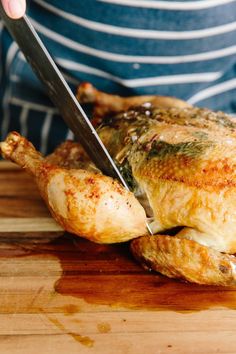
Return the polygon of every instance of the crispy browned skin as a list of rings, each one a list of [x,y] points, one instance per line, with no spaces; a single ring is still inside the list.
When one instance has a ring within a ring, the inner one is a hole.
[[[234,256],[223,254],[211,248],[201,245],[194,241],[186,239],[181,239],[176,236],[167,236],[160,235],[156,236],[144,236],[136,239],[131,242],[131,250],[138,261],[146,268],[157,271],[171,278],[183,279],[192,282],[200,284],[221,285],[235,285],[236,283],[235,275],[236,261]]]
[[[155,232],[161,232],[177,226],[186,227],[187,231],[182,231],[180,237],[189,238],[222,252],[236,253],[236,216],[234,211],[236,204],[236,163],[235,152],[236,146],[235,123],[231,118],[221,112],[215,113],[205,109],[193,108],[179,109],[175,108],[163,109],[151,107],[140,107],[121,114],[103,124],[98,130],[101,137],[114,158],[131,178],[135,193],[137,189],[147,195],[147,201],[153,214],[153,220],[152,227]]]
[[[99,92],[92,88],[83,86],[82,92],[88,99],[98,104],[98,114],[106,115],[97,130],[101,138],[119,167],[134,193],[142,203],[149,217],[154,233],[167,234],[167,236],[153,237],[144,236],[134,240],[131,247],[137,259],[166,275],[204,284],[235,285],[236,274],[234,257],[230,255],[236,253],[236,159],[235,155],[236,143],[236,125],[232,119],[224,113],[191,107],[174,99],[170,99],[172,107],[162,107],[162,98],[158,97],[156,100],[152,97],[140,98],[142,105],[122,111],[134,103],[139,102],[138,98],[125,99],[111,96]],[[27,142],[21,138],[17,148],[8,141],[0,145],[5,156],[28,168],[35,174],[43,196],[56,219],[68,230],[98,242],[119,242],[145,234],[145,215],[134,196],[129,196],[132,209],[124,209],[124,213],[119,214],[114,204],[109,211],[112,218],[117,221],[113,223],[114,238],[110,229],[106,229],[104,220],[107,210],[107,205],[92,219],[83,219],[83,209],[74,209],[74,195],[83,188],[83,195],[76,199],[77,206],[89,200],[88,196],[94,191],[86,179],[88,174],[93,177],[94,184],[104,198],[110,196],[102,191],[110,191],[112,187],[112,180],[100,174],[79,145],[71,142],[64,143],[50,156],[43,160],[39,154],[32,156],[32,145],[29,153]],[[74,210],[67,224],[61,218],[64,204],[67,210]],[[92,209],[86,209],[87,215],[98,210],[97,200],[92,198]],[[168,236],[168,229],[180,227],[180,231],[173,237]],[[122,198],[115,205],[124,205],[127,195],[122,193]],[[65,185],[69,187],[69,193],[65,193]],[[111,112],[124,111],[114,116]],[[100,223],[104,225],[104,229],[99,229]],[[24,144],[24,150],[17,149]],[[128,230],[129,238],[124,232]],[[83,229],[77,227],[82,224]],[[46,171],[45,176],[41,171]]]
[[[58,157],[58,152],[54,155],[45,160],[24,137],[21,137],[18,133],[14,132],[9,134],[5,142],[0,143],[1,151],[4,157],[17,163],[33,175],[38,185],[41,194],[53,216],[61,225],[65,230],[99,243],[109,243],[125,241],[146,233],[145,216],[145,212],[133,195],[122,187],[118,182],[98,172],[94,172],[92,168],[87,170],[79,168],[79,169],[58,167],[62,164],[63,157],[73,154],[72,146],[70,144],[70,149],[59,148],[59,151],[65,153],[60,155],[62,158]],[[77,144],[76,151],[77,156],[80,156],[81,149]],[[57,161],[58,165],[52,164]],[[78,162],[77,167],[80,167]]]

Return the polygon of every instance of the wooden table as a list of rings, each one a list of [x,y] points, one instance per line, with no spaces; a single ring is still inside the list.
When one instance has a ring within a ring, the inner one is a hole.
[[[222,288],[192,285],[171,280],[159,275],[144,271],[134,260],[130,254],[128,244],[116,245],[97,245],[63,232],[50,217],[39,195],[32,179],[19,169],[8,163],[2,162],[0,168],[0,354],[31,354],[48,353],[53,354],[94,353],[98,354],[123,353],[147,354],[166,353],[236,353],[236,292],[234,288]]]

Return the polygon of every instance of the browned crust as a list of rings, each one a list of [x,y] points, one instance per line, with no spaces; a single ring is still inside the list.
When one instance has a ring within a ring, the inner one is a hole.
[[[86,166],[86,168],[88,164],[92,164],[91,161],[86,153],[82,147],[78,142],[75,142],[68,140],[59,145],[53,152],[52,154],[48,155],[45,159],[45,161],[56,166],[62,167],[68,169],[75,169],[82,168]]]
[[[174,156],[162,161],[158,159],[153,159],[149,161],[145,161],[145,164],[139,168],[141,179],[147,179],[154,180],[158,179],[182,183],[186,185],[206,189],[210,189],[212,191],[216,190],[217,191],[227,187],[231,188],[236,187],[236,164],[232,162],[232,159],[228,158],[222,158],[212,161],[207,161],[201,168],[201,161],[182,156]]]
[[[155,236],[144,236],[134,240],[131,243],[131,250],[136,259],[145,267],[159,272],[171,278],[184,279],[190,282],[209,285],[222,285],[226,286],[231,285],[236,285],[236,275],[235,271],[236,267],[236,261],[234,256],[226,255],[212,249],[199,244],[195,241],[184,239],[180,239],[175,236],[169,236],[157,235]]]
[[[102,175],[101,173],[89,171],[85,169],[67,169],[59,167],[55,164],[49,163],[50,158],[45,160],[26,139],[16,132],[12,132],[8,136],[5,141],[0,144],[1,152],[4,157],[13,161],[24,168],[34,176],[39,188],[41,195],[47,204],[52,214],[65,230],[99,243],[110,243],[123,242],[146,233],[146,216],[143,208],[132,193],[128,191],[116,181],[109,177]],[[51,156],[51,161],[58,162],[62,162],[60,154],[63,152],[62,160],[72,152],[69,147],[65,145],[58,153],[58,155]],[[80,154],[80,150],[76,144],[75,155],[79,158]]]

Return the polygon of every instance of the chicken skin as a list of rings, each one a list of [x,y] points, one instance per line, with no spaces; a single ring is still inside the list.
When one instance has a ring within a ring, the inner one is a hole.
[[[119,183],[111,178],[103,175],[93,166],[79,145],[68,142],[56,150],[54,154],[45,159],[35,149],[31,143],[17,133],[13,132],[8,135],[6,140],[0,144],[0,148],[3,156],[15,162],[22,167],[28,172],[33,175],[38,186],[41,196],[45,201],[51,213],[57,222],[67,231],[81,236],[95,242],[106,243],[122,242],[146,233],[145,216],[145,212],[132,193],[121,187]],[[73,155],[74,159],[73,165],[69,162]],[[68,156],[68,162],[64,161]]]
[[[67,230],[96,242],[120,242],[133,239],[131,249],[134,255],[146,268],[153,269],[167,276],[202,284],[229,285],[236,285],[236,261],[233,255],[236,251],[236,159],[235,155],[236,141],[236,122],[226,114],[189,106],[181,100],[151,96],[124,100],[99,92],[87,83],[78,90],[79,101],[92,102],[95,106],[95,123],[99,135],[118,166],[133,193],[127,191],[115,181],[108,177],[102,175],[90,161],[86,154],[78,143],[65,142],[51,155],[44,159],[25,138],[16,133],[11,133],[0,148],[3,156],[16,162],[35,176],[40,192],[56,220]],[[146,213],[154,236],[148,235],[145,227]],[[131,106],[140,102],[140,106]]]

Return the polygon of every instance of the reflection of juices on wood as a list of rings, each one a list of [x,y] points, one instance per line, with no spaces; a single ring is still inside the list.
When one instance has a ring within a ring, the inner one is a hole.
[[[48,257],[52,256],[57,258],[60,262],[62,270],[62,274],[55,284],[55,290],[60,294],[67,296],[72,296],[81,299],[91,304],[106,305],[118,308],[124,308],[144,310],[171,310],[179,312],[185,312],[198,311],[210,308],[219,307],[227,307],[232,309],[236,309],[236,295],[235,288],[231,287],[203,286],[181,282],[181,281],[169,279],[156,273],[149,272],[145,270],[134,260],[130,251],[128,243],[112,245],[99,245],[77,237],[69,235],[66,235],[49,244],[17,244],[17,247],[13,245],[9,244],[5,247],[0,248],[0,258],[34,256],[40,255],[41,260],[43,255]],[[63,308],[63,313],[68,315],[80,311],[73,304]]]
[[[57,292],[66,295],[82,298],[87,302],[92,304],[107,305],[115,307],[124,307],[132,309],[161,310],[170,310],[182,312],[186,312],[197,311],[217,307],[227,307],[232,309],[236,309],[236,294],[233,287],[202,286],[169,279],[156,273],[151,273],[144,270],[134,260],[127,244],[111,245],[98,245],[82,239],[68,236],[67,240],[62,238],[57,242],[61,242],[61,249],[64,243],[64,251],[55,253],[60,259],[63,271],[62,276],[57,282],[55,288]],[[71,262],[74,266],[72,272]]]

